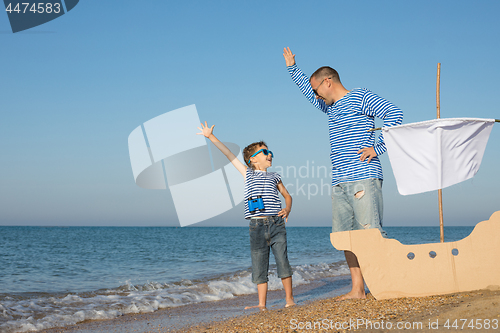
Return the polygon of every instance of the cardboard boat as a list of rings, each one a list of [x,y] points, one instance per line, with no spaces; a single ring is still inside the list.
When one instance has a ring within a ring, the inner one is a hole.
[[[372,295],[377,299],[382,299],[402,297],[417,297],[485,289],[500,288],[500,243],[497,238],[500,233],[500,211],[496,211],[488,220],[477,224],[470,235],[461,240],[452,242],[409,245],[404,245],[394,239],[384,239],[378,229],[359,230],[331,233],[331,243],[336,249],[351,251],[356,254],[365,281]]]

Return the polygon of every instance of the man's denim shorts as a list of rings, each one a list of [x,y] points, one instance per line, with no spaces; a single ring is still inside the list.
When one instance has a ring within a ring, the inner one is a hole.
[[[250,241],[252,265],[252,282],[256,284],[268,283],[269,256],[271,247],[276,261],[278,277],[283,278],[290,277],[293,273],[287,255],[287,244],[285,222],[282,217],[276,215],[263,218],[251,218],[249,226]]]
[[[386,233],[382,228],[383,207],[382,186],[382,179],[366,179],[358,181],[341,183],[332,187],[332,232],[378,228],[384,237],[386,237]]]

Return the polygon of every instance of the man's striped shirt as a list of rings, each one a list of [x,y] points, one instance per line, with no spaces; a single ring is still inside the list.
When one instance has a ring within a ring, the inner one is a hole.
[[[245,210],[244,217],[247,219],[257,216],[266,216],[277,215],[281,209],[281,201],[278,194],[277,184],[281,181],[281,176],[275,172],[267,172],[258,170],[254,170],[251,168],[247,168],[245,179],[244,194]],[[261,211],[249,212],[248,199],[257,197],[258,196],[262,196],[265,210]]]
[[[393,104],[364,88],[359,88],[351,90],[342,98],[331,105],[327,105],[322,99],[316,99],[308,78],[295,64],[294,65],[287,67],[292,79],[298,86],[307,99],[315,106],[328,115],[329,127],[329,137],[331,149],[330,157],[332,165],[332,186],[345,182],[349,182],[373,178],[383,179],[381,163],[378,157],[373,158],[370,162],[360,160],[359,149],[373,147],[378,156],[384,153],[386,148],[381,132],[375,144],[375,132],[367,132],[374,127],[376,117],[383,119],[385,127],[398,125],[402,123],[403,114],[401,110]]]

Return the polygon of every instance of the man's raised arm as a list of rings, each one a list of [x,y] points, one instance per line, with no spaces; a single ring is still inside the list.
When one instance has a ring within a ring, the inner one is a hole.
[[[316,107],[327,114],[328,108],[324,101],[316,98],[316,96],[311,87],[308,77],[302,73],[302,72],[296,65],[295,58],[295,54],[292,53],[289,47],[285,47],[283,51],[283,55],[289,72],[293,80],[297,85],[307,99]]]

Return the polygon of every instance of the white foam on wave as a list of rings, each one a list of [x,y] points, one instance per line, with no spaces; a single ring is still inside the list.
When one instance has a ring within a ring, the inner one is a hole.
[[[214,301],[226,299],[241,295],[256,293],[256,285],[251,282],[251,273],[247,271],[242,271],[235,274],[225,275],[212,280],[197,282],[185,280],[173,284],[154,282],[150,282],[140,285],[134,285],[128,280],[120,288],[90,293],[72,294],[57,296],[49,296],[41,295],[22,299],[5,296],[0,300],[0,331],[8,333],[36,331],[49,328],[73,325],[85,320],[106,319],[112,319],[124,314],[153,312],[159,309],[209,301]],[[293,286],[310,283],[314,279],[348,274],[348,266],[335,264],[304,265],[293,267]],[[273,290],[278,290],[283,288],[281,281],[277,276],[276,269],[271,267],[269,276],[268,289]]]

